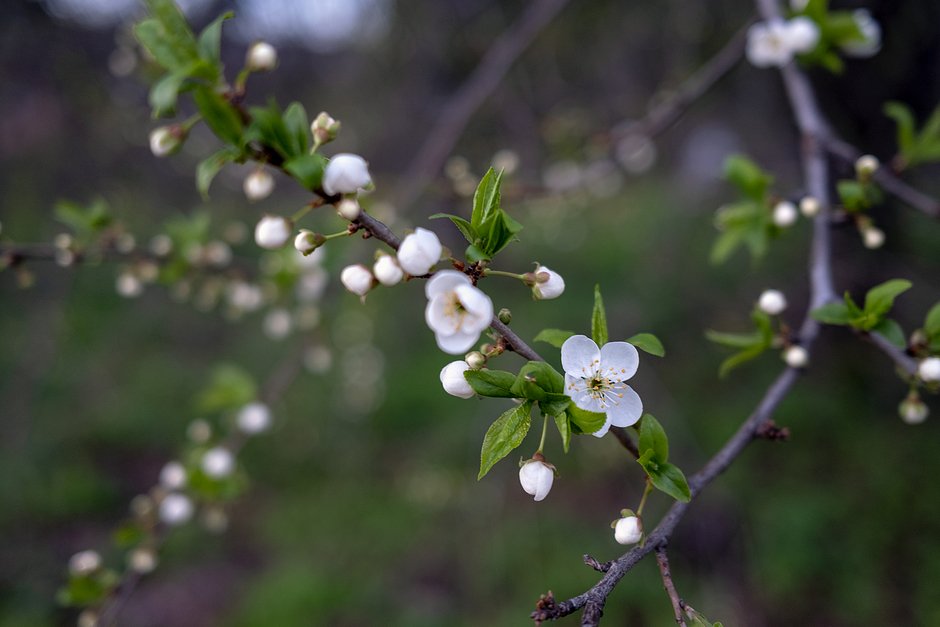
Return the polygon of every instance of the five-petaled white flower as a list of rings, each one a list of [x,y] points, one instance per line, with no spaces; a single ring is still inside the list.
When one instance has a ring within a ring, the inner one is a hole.
[[[605,424],[592,435],[599,437],[605,435],[611,426],[625,427],[635,424],[641,417],[643,408],[641,398],[625,382],[636,373],[640,361],[636,348],[627,342],[610,342],[599,348],[594,341],[583,335],[574,335],[564,342],[561,349],[562,366],[565,372],[565,392],[577,407],[590,412],[604,413],[608,416]]]
[[[427,324],[434,333],[439,348],[448,354],[460,354],[466,352],[478,340],[480,333],[490,325],[493,317],[493,304],[489,297],[473,285],[467,276],[454,270],[443,270],[435,274],[426,285],[426,295],[429,300],[425,312]]]

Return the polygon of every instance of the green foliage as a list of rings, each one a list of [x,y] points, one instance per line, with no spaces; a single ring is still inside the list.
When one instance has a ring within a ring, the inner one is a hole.
[[[849,44],[865,42],[865,38],[852,11],[830,11],[828,7],[828,0],[810,0],[802,10],[793,12],[798,15],[804,15],[813,20],[819,30],[819,40],[814,49],[799,56],[801,63],[808,66],[818,65],[834,73],[841,73],[844,69],[844,63],[838,53],[841,47]]]
[[[321,188],[323,175],[327,160],[319,154],[297,156],[291,159],[284,164],[284,169],[307,189],[313,191]]]
[[[196,183],[198,191],[204,199],[208,200],[208,192],[212,182],[216,176],[226,164],[233,162],[238,161],[240,157],[240,151],[234,149],[230,147],[226,147],[214,153],[202,161],[197,165],[196,176]]]
[[[538,342],[543,342],[551,345],[560,349],[565,341],[575,334],[574,332],[565,330],[548,328],[541,331],[534,337],[533,341]]]
[[[901,167],[913,166],[929,162],[940,160],[940,105],[935,109],[918,133],[914,117],[910,109],[901,102],[889,102],[884,105],[885,114],[895,120],[897,127],[897,141]]]
[[[911,281],[894,278],[867,291],[863,308],[856,304],[849,293],[845,293],[843,303],[829,303],[810,312],[814,319],[826,324],[848,326],[861,331],[874,331],[880,333],[897,346],[903,347],[906,343],[903,331],[898,323],[886,317],[892,308],[896,298],[911,287]]]
[[[108,204],[103,198],[97,198],[87,205],[82,205],[69,201],[59,201],[56,205],[54,210],[57,219],[71,228],[79,245],[85,245],[89,243],[101,232],[112,224],[113,220]]]
[[[193,98],[196,105],[205,122],[214,133],[222,140],[237,147],[241,147],[243,143],[244,128],[241,117],[225,96],[213,88],[198,85],[193,91]]]
[[[770,240],[780,234],[780,229],[773,224],[769,193],[769,189],[774,179],[770,174],[764,171],[754,162],[741,155],[732,155],[727,158],[724,165],[724,177],[738,189],[743,199],[719,209],[715,217],[715,226],[721,232],[712,249],[710,257],[712,263],[722,263],[741,247],[747,247],[753,259],[761,258],[768,249]]]
[[[500,190],[503,172],[496,173],[491,167],[481,179],[473,198],[473,207],[470,221],[455,215],[440,213],[429,216],[433,219],[440,218],[449,218],[469,243],[465,253],[468,261],[489,261],[512,241],[517,239],[516,234],[523,229],[522,225],[511,217],[500,207]]]
[[[575,433],[584,434],[590,434],[599,430],[605,423],[607,418],[606,414],[584,410],[571,403],[567,410],[571,425]]]
[[[608,330],[606,313],[599,285],[595,285],[594,294],[594,305],[592,315],[592,338],[598,346],[602,346],[608,342]]]
[[[660,423],[650,414],[644,414],[640,424],[638,446],[640,454],[637,462],[641,465],[655,487],[678,501],[687,502],[691,501],[691,492],[683,472],[676,466],[668,462],[668,439]]]
[[[86,575],[71,575],[65,587],[59,590],[56,597],[58,603],[64,606],[73,607],[86,607],[98,605],[114,590],[119,581],[119,576],[114,570],[105,569]]]
[[[860,212],[868,209],[872,206],[882,202],[883,196],[880,189],[875,185],[869,181],[864,182],[855,180],[838,180],[836,186],[838,195],[843,206],[848,212]]]
[[[571,429],[570,419],[567,412],[562,412],[554,416],[554,420],[557,428],[562,439],[564,453],[568,453],[570,445]]]
[[[633,345],[637,348],[649,354],[660,357],[665,357],[665,350],[660,340],[655,335],[648,333],[640,333],[628,338],[627,342]]]
[[[471,369],[464,372],[464,376],[467,381],[475,392],[481,396],[499,398],[516,398],[511,389],[516,380],[516,375],[505,371],[484,369],[478,370]]]
[[[772,175],[764,171],[755,163],[743,155],[732,155],[726,158],[723,168],[724,178],[738,188],[742,195],[757,202],[763,202],[766,198],[768,191],[774,180]]]
[[[728,333],[706,330],[706,338],[714,343],[731,348],[739,349],[737,353],[725,359],[719,367],[719,377],[723,378],[733,370],[739,366],[758,357],[772,346],[774,337],[771,317],[757,308],[751,313],[751,318],[755,325],[755,331],[748,333]]]
[[[527,400],[521,404],[506,411],[492,424],[485,434],[481,452],[481,461],[478,480],[485,476],[495,463],[503,458],[520,445],[527,434],[531,424],[530,416],[533,403]]]
[[[200,395],[197,402],[197,408],[199,412],[211,413],[237,409],[253,401],[257,395],[257,387],[253,379],[248,373],[236,366],[229,364],[223,364],[215,368],[212,372],[209,385]]]

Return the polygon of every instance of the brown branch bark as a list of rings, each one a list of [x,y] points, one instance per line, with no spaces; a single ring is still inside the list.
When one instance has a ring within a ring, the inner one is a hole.
[[[672,578],[670,567],[665,545],[660,545],[656,550],[656,557],[665,589],[672,605],[675,617],[675,622],[681,627],[687,627],[683,615],[683,610],[684,604],[677,591]]]

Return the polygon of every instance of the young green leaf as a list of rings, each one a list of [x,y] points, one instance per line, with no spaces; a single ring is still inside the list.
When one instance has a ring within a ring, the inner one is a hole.
[[[892,344],[901,349],[906,348],[907,344],[906,337],[899,323],[892,319],[885,318],[870,330],[880,334]]]
[[[226,21],[234,17],[234,13],[229,11],[220,15],[207,26],[203,30],[199,35],[197,45],[200,57],[213,64],[220,64],[220,50],[222,25]]]
[[[210,88],[199,86],[194,89],[193,97],[197,107],[207,125],[221,139],[239,148],[242,144],[243,124],[239,115],[225,97]]]
[[[659,464],[665,464],[668,460],[668,439],[662,426],[652,415],[647,413],[643,415],[640,425],[639,433],[638,448],[641,456],[651,452],[651,458]]]
[[[770,185],[773,181],[773,177],[766,173],[755,163],[742,155],[731,155],[724,162],[724,177],[733,184],[746,196],[754,200],[762,202]]]
[[[665,350],[660,340],[655,335],[648,333],[639,333],[627,339],[627,342],[639,349],[654,356],[665,357]]]
[[[717,344],[733,348],[749,348],[763,343],[763,336],[760,332],[744,333],[727,333],[710,330],[706,330],[705,334],[707,339]]]
[[[561,348],[562,344],[569,338],[575,334],[574,332],[570,331],[549,328],[541,331],[534,337],[533,341],[547,343],[557,348]]]
[[[235,150],[230,147],[226,147],[214,153],[199,163],[196,170],[196,180],[197,188],[200,194],[207,201],[209,197],[208,193],[212,181],[225,165],[237,160],[239,156],[239,151]]]
[[[511,390],[516,397],[537,400],[551,400],[545,395],[550,394],[561,394],[564,389],[564,377],[545,362],[530,361],[522,367]]]
[[[500,191],[502,172],[497,173],[491,167],[483,176],[474,194],[471,218],[471,224],[476,232],[481,233],[488,230],[490,221],[496,216],[500,205]]]
[[[484,369],[482,370],[475,370],[471,369],[464,372],[464,376],[467,381],[475,392],[481,396],[499,398],[515,398],[515,395],[510,391],[516,380],[516,375],[510,372]]]
[[[564,453],[568,453],[570,444],[571,432],[571,426],[569,417],[566,412],[562,412],[553,417],[557,428],[562,439]]]
[[[240,408],[255,399],[257,394],[257,387],[252,377],[239,367],[228,364],[224,364],[213,369],[209,386],[201,393],[197,400],[197,410],[202,413],[209,413]]]
[[[322,156],[318,154],[311,155],[307,154],[304,154],[291,158],[284,163],[284,169],[303,185],[307,190],[316,190],[320,188],[326,163],[326,159]]]
[[[725,359],[721,364],[719,368],[719,378],[724,378],[734,369],[747,362],[755,359],[761,355],[768,347],[767,343],[760,342]]]
[[[651,481],[656,488],[680,502],[689,502],[691,499],[691,492],[683,472],[676,465],[669,463],[659,464],[659,468],[651,472],[647,469],[648,475]]]
[[[599,430],[605,423],[607,418],[606,414],[586,411],[579,408],[572,402],[566,411],[570,419],[573,430],[577,433],[591,434]]]
[[[546,393],[544,398],[539,401],[539,406],[542,413],[556,418],[567,410],[571,403],[571,398],[564,394],[558,393]]]
[[[444,213],[437,213],[429,216],[429,219],[435,219],[446,218],[451,220],[453,224],[457,227],[468,243],[473,244],[477,241],[477,236],[470,222],[458,216]]]
[[[526,401],[521,404],[506,411],[492,424],[485,435],[481,451],[481,461],[478,479],[482,479],[494,465],[521,444],[528,432],[531,422],[530,416],[532,405],[532,401]]]
[[[814,309],[811,313],[812,318],[825,324],[838,325],[848,325],[851,319],[848,306],[844,303],[830,303]]]
[[[881,284],[869,290],[866,295],[864,306],[864,313],[874,317],[880,321],[891,309],[897,296],[910,289],[912,285],[910,281],[902,279],[894,279]]]
[[[929,339],[940,336],[940,302],[938,302],[929,310],[926,316],[923,328]]]
[[[310,135],[310,126],[306,112],[302,104],[298,102],[294,102],[288,106],[284,113],[283,119],[288,134],[291,153],[295,155],[306,155],[308,148],[308,142]]]
[[[606,313],[599,285],[595,285],[594,296],[594,305],[592,317],[592,338],[599,347],[602,346],[608,342],[608,331]]]

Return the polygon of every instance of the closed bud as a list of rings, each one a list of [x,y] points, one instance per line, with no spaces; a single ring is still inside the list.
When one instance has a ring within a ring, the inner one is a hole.
[[[75,554],[69,559],[69,571],[72,575],[79,576],[86,576],[91,574],[100,569],[102,565],[102,560],[100,555],[97,551],[91,550],[86,550]]]
[[[501,308],[498,313],[497,316],[500,322],[507,325],[511,323],[512,316],[511,311],[507,308]]]
[[[807,366],[809,361],[809,355],[807,350],[801,346],[797,345],[791,345],[783,351],[783,358],[786,364],[793,368],[803,368]]]
[[[371,185],[372,181],[368,168],[368,164],[361,156],[347,153],[342,153],[334,156],[327,165],[324,171],[322,185],[325,192],[331,196],[338,194],[353,194]]]
[[[309,255],[327,241],[324,235],[302,228],[294,240],[294,246],[296,250],[305,256]]]
[[[280,216],[266,215],[256,224],[255,235],[255,241],[261,247],[267,249],[277,249],[283,247],[291,237],[293,229],[293,223],[290,219]]]
[[[554,466],[545,462],[540,459],[533,458],[524,462],[520,469],[519,476],[520,482],[524,491],[533,496],[535,501],[542,501],[549,493],[553,484],[554,476]],[[536,457],[542,457],[538,453]]]
[[[874,155],[863,155],[856,160],[855,165],[856,174],[859,180],[864,182],[870,180],[871,178],[881,165],[879,161]]]
[[[193,514],[194,508],[192,501],[186,496],[182,494],[174,492],[166,495],[161,502],[159,508],[159,516],[161,521],[166,524],[172,526],[182,525],[190,520]]]
[[[248,200],[253,202],[261,200],[269,196],[273,191],[275,184],[274,178],[266,169],[258,168],[250,173],[244,180],[243,185],[243,190]]]
[[[482,369],[486,362],[486,358],[481,352],[477,351],[469,352],[465,357],[465,361],[470,369]]]
[[[336,208],[338,215],[346,220],[351,221],[356,220],[359,216],[361,212],[361,208],[357,199],[353,198],[343,198],[336,206]]]
[[[208,450],[203,456],[201,463],[201,467],[204,473],[208,476],[215,479],[219,479],[227,477],[231,475],[235,467],[235,459],[230,450],[220,446]]]
[[[634,515],[628,515],[621,518],[615,522],[614,529],[614,536],[616,541],[622,545],[635,544],[642,538],[643,532],[641,519]]]
[[[883,246],[886,238],[884,232],[880,229],[873,226],[869,226],[862,231],[863,245],[867,248],[872,250],[877,249]]]
[[[787,201],[781,201],[774,206],[772,214],[773,223],[780,228],[787,228],[793,225],[796,221],[799,215],[794,203]]]
[[[413,276],[421,276],[427,274],[439,260],[443,251],[443,247],[435,233],[429,230],[420,227],[404,238],[397,252],[398,263],[404,271]]]
[[[929,413],[929,409],[916,393],[912,393],[903,400],[899,405],[898,411],[900,416],[905,423],[912,425],[919,424],[925,421]]]
[[[785,297],[782,292],[772,289],[764,291],[760,296],[758,303],[758,308],[769,315],[777,315],[783,312],[787,306],[787,302]]]
[[[345,267],[341,273],[340,279],[345,288],[352,293],[362,297],[366,295],[371,290],[374,280],[372,273],[363,264],[356,264]]]
[[[919,377],[926,383],[940,382],[940,357],[928,357],[919,363],[917,372]]]
[[[151,131],[149,137],[149,143],[152,154],[159,158],[168,156],[179,150],[186,139],[187,133],[180,125],[170,125],[156,128]]]
[[[253,72],[271,71],[276,67],[278,59],[277,51],[271,44],[260,41],[253,44],[249,49],[246,55],[246,68]]]
[[[536,277],[536,283],[532,289],[534,297],[540,300],[553,299],[558,297],[564,292],[565,286],[564,279],[557,273],[544,266],[538,265],[535,271]]]
[[[133,571],[140,574],[147,574],[155,570],[158,563],[158,559],[155,551],[149,548],[136,548],[129,553],[127,559],[128,567]]]
[[[236,419],[236,423],[240,431],[247,434],[252,435],[266,431],[270,428],[271,420],[271,413],[269,408],[266,404],[259,402],[253,402],[241,408],[238,413]]]
[[[810,218],[814,217],[820,212],[821,206],[820,202],[814,197],[809,196],[802,198],[799,204],[800,211],[805,217]]]
[[[159,478],[160,485],[170,490],[178,490],[186,486],[187,480],[187,473],[183,465],[177,461],[170,461],[161,470]]]
[[[373,271],[376,278],[382,285],[389,286],[394,286],[403,279],[404,273],[396,259],[390,255],[385,254],[381,254],[374,264]]]
[[[341,123],[333,118],[325,111],[319,113],[311,124],[311,132],[316,146],[325,144],[335,139],[341,127]]]
[[[448,363],[440,372],[440,381],[446,393],[461,398],[470,398],[474,395],[474,391],[463,375],[470,368],[467,362],[463,360],[459,360]]]
[[[77,627],[100,627],[101,624],[99,614],[95,610],[89,609],[84,609],[79,615],[76,623]]]

